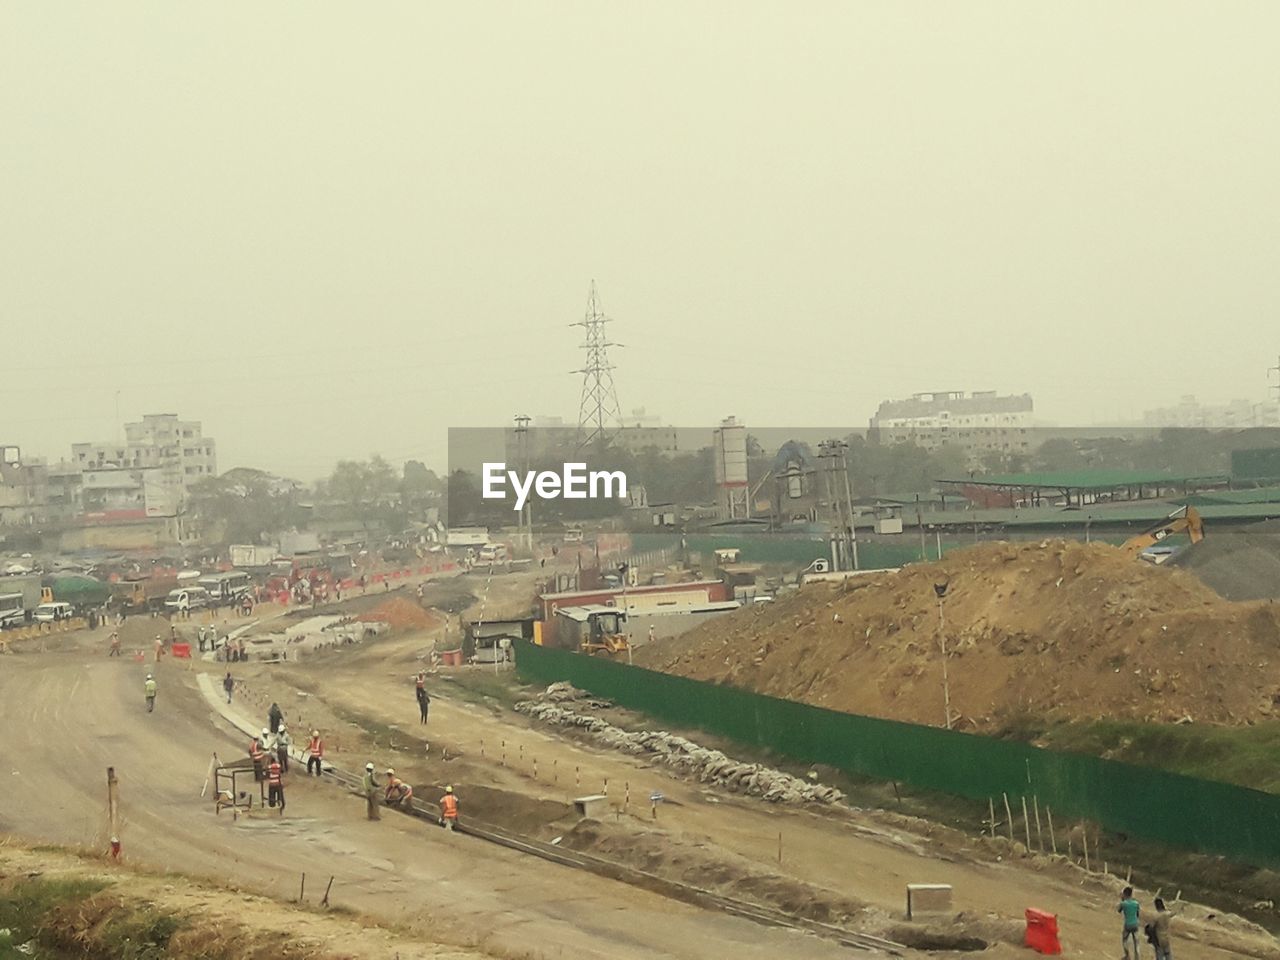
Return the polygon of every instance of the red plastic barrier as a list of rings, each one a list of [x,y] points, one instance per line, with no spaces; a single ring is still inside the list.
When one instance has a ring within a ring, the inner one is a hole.
[[[1026,924],[1025,945],[1041,954],[1058,955],[1063,952],[1059,939],[1058,921],[1056,915],[1038,909],[1028,908],[1025,912]]]
[[[184,642],[175,642],[171,644],[171,653],[174,658],[190,659],[191,655],[191,648],[190,643]]]

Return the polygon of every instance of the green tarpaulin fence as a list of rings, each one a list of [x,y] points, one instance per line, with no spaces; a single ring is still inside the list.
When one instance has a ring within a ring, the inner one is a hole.
[[[1265,866],[1280,866],[1280,795],[1079,754],[1044,750],[1022,743],[839,712],[631,666],[606,659],[516,641],[516,667],[521,678],[540,683],[563,681],[676,726],[702,729],[806,763],[822,763],[850,773],[979,800],[1007,793],[1014,804],[1021,797],[1036,797],[1061,817],[1091,820],[1112,831]]]

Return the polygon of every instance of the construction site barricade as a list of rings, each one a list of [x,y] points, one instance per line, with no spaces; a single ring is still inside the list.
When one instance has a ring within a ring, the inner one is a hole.
[[[441,660],[444,666],[458,666],[462,665],[463,659],[463,654],[461,649],[441,651]]]
[[[174,658],[190,659],[191,655],[191,647],[189,642],[175,642],[171,644],[171,653]]]
[[[1045,955],[1058,955],[1063,953],[1059,938],[1057,915],[1033,908],[1028,908],[1025,912],[1026,923],[1025,946]]]

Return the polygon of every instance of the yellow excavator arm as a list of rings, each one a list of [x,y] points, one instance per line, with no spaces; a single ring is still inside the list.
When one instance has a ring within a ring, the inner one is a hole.
[[[1198,543],[1204,539],[1204,525],[1201,517],[1194,507],[1187,505],[1172,513],[1163,523],[1128,540],[1120,548],[1135,559],[1146,549],[1173,535],[1186,532],[1192,544]]]

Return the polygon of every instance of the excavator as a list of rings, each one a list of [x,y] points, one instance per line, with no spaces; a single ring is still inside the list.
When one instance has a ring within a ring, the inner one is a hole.
[[[1135,559],[1141,557],[1144,551],[1172,536],[1181,533],[1187,533],[1192,545],[1201,542],[1205,536],[1202,518],[1194,507],[1187,505],[1169,515],[1164,522],[1126,541],[1121,547],[1126,554]]]

